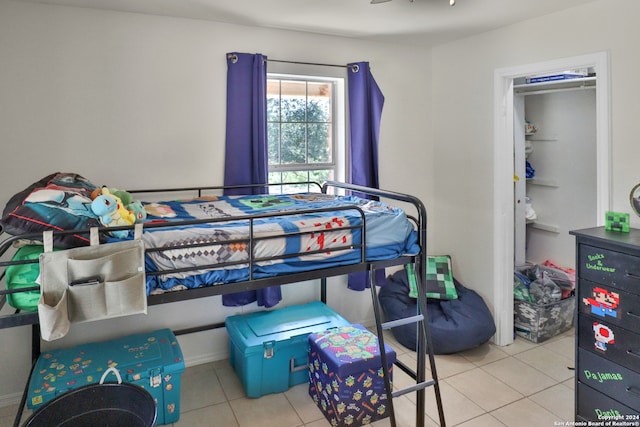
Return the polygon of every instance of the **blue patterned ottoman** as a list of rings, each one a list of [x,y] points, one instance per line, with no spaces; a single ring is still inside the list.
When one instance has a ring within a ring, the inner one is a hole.
[[[387,396],[385,390],[382,366],[377,337],[361,325],[356,324],[331,329],[309,335],[310,354],[309,359],[309,393],[332,426],[359,426],[366,425],[388,416]],[[396,359],[396,352],[385,344],[386,355],[391,381],[393,364]]]

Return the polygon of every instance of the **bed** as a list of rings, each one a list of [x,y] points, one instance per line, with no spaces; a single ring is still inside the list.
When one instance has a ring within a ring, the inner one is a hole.
[[[147,296],[155,296],[171,291],[202,288],[292,275],[417,255],[421,251],[415,226],[402,210],[381,202],[350,195],[336,196],[321,192],[227,196],[213,194],[218,187],[165,190],[165,201],[142,202],[146,213],[143,225],[146,262]],[[35,270],[43,231],[54,230],[54,246],[61,249],[87,245],[90,239],[86,228],[99,228],[102,243],[133,239],[133,226],[119,225],[108,227],[91,211],[92,193],[101,189],[76,173],[56,173],[41,179],[15,195],[7,205],[0,226],[13,237],[6,239],[1,249],[3,253],[11,246],[20,247],[14,261]],[[15,295],[9,294],[9,303],[20,310],[34,307],[16,304]],[[130,193],[136,197],[153,194],[157,190],[137,190]],[[8,275],[11,283],[14,276],[24,277],[28,272],[13,273],[14,265],[10,265]],[[154,299],[164,301],[168,298],[159,297]],[[265,305],[275,305],[276,301]]]
[[[228,295],[269,288],[279,285],[321,279],[321,299],[326,299],[325,278],[333,276],[369,271],[409,263],[425,265],[426,241],[426,209],[420,200],[410,195],[328,181],[318,190],[292,194],[258,194],[246,196],[223,196],[223,187],[196,187],[161,190],[133,190],[128,192],[145,206],[146,217],[143,223],[147,301],[150,306],[216,295]],[[36,256],[17,258],[9,255],[16,247],[37,246],[42,239],[43,231],[53,230],[55,248],[64,249],[88,245],[90,229],[98,230],[102,244],[133,239],[134,225],[105,226],[90,207],[94,192],[101,188],[80,175],[69,173],[54,173],[37,181],[13,196],[6,206],[0,226],[8,236],[0,244],[0,256],[8,261],[0,261],[1,277],[7,279],[7,269],[38,266]],[[24,325],[38,325],[38,313],[18,306],[11,314],[0,316],[0,328]],[[15,307],[17,295],[39,293],[38,286],[27,282],[15,287],[0,290],[0,309],[8,302]],[[416,378],[425,380],[424,351],[418,351],[419,358]],[[418,414],[424,414],[424,397],[418,406]],[[40,351],[34,331],[34,352]],[[403,204],[404,211],[387,203]],[[351,194],[368,195],[373,201]]]

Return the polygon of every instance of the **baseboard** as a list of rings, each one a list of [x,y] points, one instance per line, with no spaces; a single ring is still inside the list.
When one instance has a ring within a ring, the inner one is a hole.
[[[14,405],[18,405],[20,402],[22,397],[22,393],[11,393],[13,394],[1,395],[0,396],[0,408],[3,407]]]
[[[229,355],[227,351],[218,352],[206,354],[202,354],[191,357],[185,358],[184,362],[186,367],[190,367],[199,365],[218,361],[228,359]]]

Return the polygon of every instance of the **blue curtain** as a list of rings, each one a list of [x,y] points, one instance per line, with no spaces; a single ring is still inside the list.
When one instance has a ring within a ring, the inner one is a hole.
[[[227,54],[227,108],[224,185],[267,184],[268,161],[266,112],[266,56],[260,54],[234,53]],[[282,299],[280,286],[276,286],[254,291],[247,291],[223,296],[223,306],[241,306],[257,301],[258,305],[268,307],[274,306]],[[233,189],[225,191],[225,195],[242,194],[262,194],[267,192],[267,188],[263,186],[250,189]]]
[[[267,184],[268,163],[266,109],[266,56],[260,54],[234,53],[227,54],[227,104],[224,185]],[[262,194],[267,192],[265,187],[258,187],[251,189],[232,189],[225,191],[225,195],[240,194]]]
[[[350,142],[350,182],[356,184],[379,189],[378,170],[378,147],[380,123],[384,101],[384,96],[381,91],[371,73],[368,62],[349,63],[348,80],[348,91]],[[348,287],[355,290],[363,290],[369,286],[369,272],[349,274]],[[376,270],[376,283],[383,283],[384,277],[384,270]],[[372,198],[361,194],[357,196]]]

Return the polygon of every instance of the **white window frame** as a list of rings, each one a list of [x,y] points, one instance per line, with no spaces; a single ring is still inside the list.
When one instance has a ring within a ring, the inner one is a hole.
[[[333,143],[332,152],[332,162],[313,164],[314,167],[310,168],[308,164],[278,165],[268,164],[268,172],[303,171],[308,171],[320,169],[333,169],[334,173],[334,180],[339,181],[345,181],[347,171],[346,170],[347,159],[346,146],[346,107],[345,78],[311,75],[307,75],[283,73],[267,73],[267,79],[274,79],[307,82],[328,82],[332,83],[333,92],[332,95],[332,139]],[[278,192],[277,186],[271,185],[271,192]],[[281,188],[280,193],[285,191]]]

